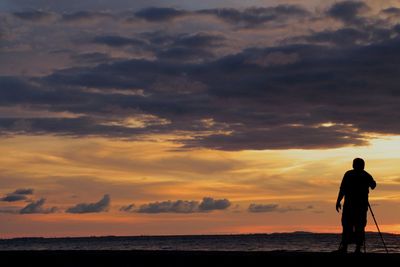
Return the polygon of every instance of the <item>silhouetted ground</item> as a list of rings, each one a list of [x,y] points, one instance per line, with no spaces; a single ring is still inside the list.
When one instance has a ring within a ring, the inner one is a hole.
[[[356,267],[369,266],[381,267],[388,266],[400,266],[400,254],[370,254],[356,255],[352,254],[340,255],[329,253],[295,252],[250,252],[196,251],[0,251],[0,258],[2,263],[9,263],[1,266],[39,266],[43,267],[50,266],[64,267],[101,266],[169,266],[173,267],[186,266],[202,266],[206,267],[213,266],[284,266],[317,266],[321,267],[330,266],[358,266]]]

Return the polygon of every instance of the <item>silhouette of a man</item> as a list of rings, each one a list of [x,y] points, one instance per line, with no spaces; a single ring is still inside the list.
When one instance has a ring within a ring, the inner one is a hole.
[[[341,208],[341,200],[345,197],[342,214],[342,230],[343,228],[341,245],[338,252],[346,253],[348,244],[355,243],[356,247],[355,253],[361,253],[361,247],[364,243],[365,232],[365,228],[367,220],[368,200],[369,188],[373,189],[376,187],[376,183],[371,175],[364,170],[365,164],[364,160],[360,158],[353,159],[353,169],[346,172],[342,180],[336,204],[336,209],[338,213]]]

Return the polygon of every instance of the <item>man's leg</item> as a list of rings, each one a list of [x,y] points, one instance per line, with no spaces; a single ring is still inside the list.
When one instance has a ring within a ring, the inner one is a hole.
[[[361,210],[359,217],[356,223],[355,224],[355,234],[356,248],[355,252],[357,253],[361,253],[361,248],[364,244],[365,240],[365,229],[367,217],[367,211]]]
[[[361,249],[364,243],[365,231],[364,227],[361,225],[357,225],[355,228],[355,234],[356,248],[355,252],[358,253],[362,252],[361,251]]]
[[[340,249],[343,252],[347,252],[348,243],[349,245],[351,242],[352,235],[353,229],[351,226],[352,225],[343,225],[342,239]]]
[[[344,212],[342,215],[342,239],[341,244],[339,249],[341,253],[342,252],[346,253],[347,251],[348,244],[352,243],[351,242],[352,237],[353,233],[353,225],[349,219],[349,215]]]

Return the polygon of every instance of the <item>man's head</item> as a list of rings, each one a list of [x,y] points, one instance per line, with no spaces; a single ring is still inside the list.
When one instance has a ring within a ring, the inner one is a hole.
[[[355,158],[353,161],[353,169],[356,170],[364,170],[365,166],[365,163],[363,159],[359,158]]]

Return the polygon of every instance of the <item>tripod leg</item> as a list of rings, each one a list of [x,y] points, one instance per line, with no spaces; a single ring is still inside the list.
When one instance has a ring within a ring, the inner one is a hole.
[[[376,220],[372,209],[369,203],[368,202],[368,206],[374,221],[376,226],[381,239],[386,252],[387,253],[389,253],[384,240],[381,232],[379,228],[378,224]]]
[[[365,237],[366,235],[364,230],[363,246],[364,248],[364,253],[366,253],[366,246]]]

